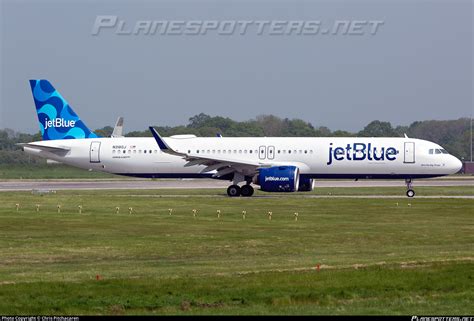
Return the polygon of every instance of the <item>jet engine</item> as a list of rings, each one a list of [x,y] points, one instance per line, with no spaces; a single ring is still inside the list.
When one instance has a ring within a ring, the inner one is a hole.
[[[314,179],[300,177],[299,181],[298,190],[300,192],[305,192],[312,191],[314,187]]]
[[[275,167],[264,168],[260,169],[258,174],[254,176],[253,181],[256,185],[260,185],[261,191],[272,192],[293,192],[297,190],[299,185],[299,171],[298,167],[294,166],[273,166]]]

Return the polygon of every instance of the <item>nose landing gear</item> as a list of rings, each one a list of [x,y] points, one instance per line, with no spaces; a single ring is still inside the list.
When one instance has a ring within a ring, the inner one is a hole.
[[[406,195],[411,198],[415,196],[415,192],[412,188],[412,180],[411,178],[409,179],[405,179],[406,187],[407,185],[407,190]]]

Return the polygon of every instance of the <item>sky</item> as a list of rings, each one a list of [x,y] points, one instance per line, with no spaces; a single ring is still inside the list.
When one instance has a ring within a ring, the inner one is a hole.
[[[272,114],[284,118],[299,118],[318,126],[357,132],[373,119],[389,121],[394,125],[407,125],[417,120],[470,118],[473,112],[473,2],[468,0],[378,0],[292,1],[248,0],[103,1],[79,0],[51,1],[29,0],[1,0],[1,40],[0,127],[31,133],[39,130],[28,80],[43,78],[50,81],[91,129],[114,124],[118,116],[125,117],[125,131],[144,130],[150,125],[161,126],[187,124],[189,118],[202,112],[214,116],[224,116],[240,121],[251,119],[262,114]],[[98,16],[115,16],[129,27],[142,20],[163,21],[318,21],[330,30],[337,21],[383,21],[374,35],[365,28],[362,34],[340,32],[324,34],[274,34],[252,30],[243,34],[222,35],[211,31],[201,35],[178,34],[118,35],[118,22],[114,27],[103,28],[94,36],[93,28]]]

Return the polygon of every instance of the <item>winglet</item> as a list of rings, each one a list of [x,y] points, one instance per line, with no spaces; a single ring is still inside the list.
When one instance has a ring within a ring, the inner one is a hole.
[[[149,126],[149,128],[159,147],[161,151],[165,152],[166,153],[181,156],[187,156],[186,154],[178,152],[172,149],[162,138],[155,129],[151,126]]]
[[[151,126],[149,126],[149,128],[159,147],[162,151],[166,152],[173,151],[166,143],[161,137],[155,129]]]
[[[406,133],[404,133],[404,137],[407,138],[409,138]]]

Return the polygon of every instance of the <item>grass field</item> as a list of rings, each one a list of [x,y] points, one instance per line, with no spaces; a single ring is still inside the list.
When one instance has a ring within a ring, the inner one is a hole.
[[[233,199],[221,197],[223,191],[205,190],[194,192],[183,190],[167,190],[135,191],[65,191],[41,196],[25,192],[0,192],[0,314],[295,314],[438,314],[447,315],[474,314],[474,199],[301,198],[298,194],[267,198]],[[438,195],[442,192],[472,194],[472,189],[443,187],[432,195]],[[379,193],[393,195],[391,188],[376,188]],[[273,213],[272,220],[267,219],[269,210]],[[243,209],[247,212],[245,220],[241,217]],[[57,212],[57,204],[61,204],[61,213]],[[331,193],[338,194],[338,189],[331,189]],[[222,217],[216,217],[219,208]],[[194,218],[192,209],[198,210]],[[296,222],[294,212],[299,214]]]
[[[0,180],[5,179],[87,179],[110,178],[125,178],[119,176],[101,172],[91,171],[92,172],[86,170],[65,165],[29,165],[10,165],[0,164]]]

